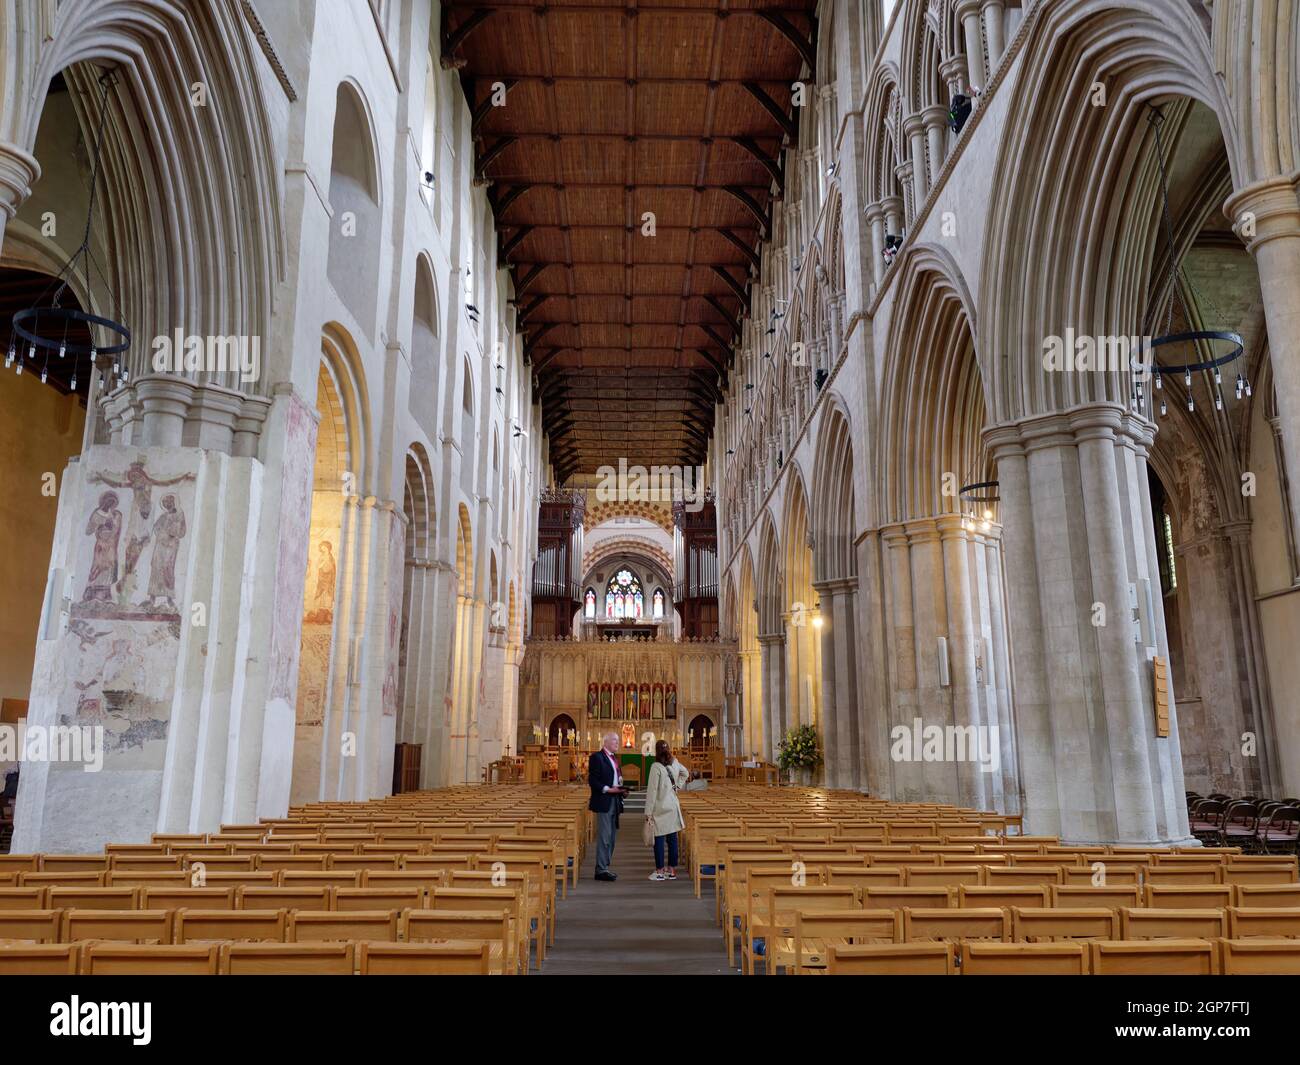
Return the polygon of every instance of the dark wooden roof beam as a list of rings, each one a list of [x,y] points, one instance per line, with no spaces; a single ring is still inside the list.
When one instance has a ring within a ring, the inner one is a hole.
[[[743,306],[748,307],[749,301],[749,294],[746,286],[739,282],[724,268],[716,265],[712,267],[713,273],[722,279],[736,296],[741,300]]]
[[[761,84],[751,81],[744,81],[743,86],[776,121],[792,142],[797,138],[797,123],[767,92]]]
[[[443,45],[440,56],[440,64],[445,69],[459,69],[466,65],[466,59],[456,57],[453,55],[473,31],[495,13],[495,9],[490,7],[476,7],[454,31],[450,29],[449,18],[451,7],[443,3],[441,11]]]
[[[816,54],[813,39],[815,35],[815,17],[813,32],[806,36],[787,18],[785,13],[772,9],[756,10],[754,13],[772,25],[793,45],[808,68],[811,77],[815,76]]]

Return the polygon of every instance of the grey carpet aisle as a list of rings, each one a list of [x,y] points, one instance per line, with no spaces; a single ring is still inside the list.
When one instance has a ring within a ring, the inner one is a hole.
[[[612,883],[594,881],[595,842],[590,843],[576,887],[571,887],[567,899],[558,900],[556,943],[549,950],[540,975],[582,975],[605,974],[642,975],[708,975],[728,973],[725,947],[720,928],[714,923],[712,883],[705,880],[701,899],[696,900],[690,878],[680,871],[676,882],[653,882],[647,879],[654,869],[653,852],[641,843],[642,795],[632,795],[621,821],[611,868],[620,878]]]

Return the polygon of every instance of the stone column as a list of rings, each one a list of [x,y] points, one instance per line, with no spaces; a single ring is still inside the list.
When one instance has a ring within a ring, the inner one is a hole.
[[[961,23],[963,32],[968,83],[972,88],[983,88],[987,83],[987,75],[984,64],[984,53],[980,13],[980,0],[959,0],[956,9],[957,16]]]
[[[917,215],[925,203],[930,183],[930,174],[931,164],[927,164],[927,144],[925,123],[921,113],[906,117],[903,122],[903,132],[910,145],[910,156],[913,199],[912,218]]]
[[[1250,773],[1262,794],[1271,794],[1281,786],[1282,775],[1278,759],[1276,722],[1267,673],[1267,660],[1261,632],[1258,606],[1253,597],[1257,587],[1251,545],[1251,522],[1247,520],[1224,523],[1222,531],[1231,552],[1234,590],[1242,623],[1244,668],[1246,672],[1249,699],[1244,709],[1247,723],[1258,735],[1257,757]]]
[[[764,740],[763,758],[775,761],[778,743],[783,737],[786,729],[785,708],[785,641],[783,636],[777,634],[758,636],[761,657]]]
[[[1175,708],[1170,709],[1171,737],[1156,738],[1150,663],[1145,645],[1135,636],[1129,591],[1155,576],[1144,459],[1154,427],[1117,404],[1094,404],[993,427],[984,435],[997,461],[1008,575],[1020,758],[1028,831],[1058,833],[1064,840],[1168,844],[1188,840]],[[1146,626],[1159,652],[1168,655],[1158,595]]]
[[[918,671],[915,638],[910,552],[908,537],[902,526],[894,525],[881,531],[881,540],[885,548],[884,568],[887,670],[890,677],[890,700],[885,713],[883,741],[889,751],[892,747],[891,732],[896,725],[912,729],[914,717],[919,716]],[[889,789],[881,796],[898,800],[920,796],[924,791],[919,762],[899,762],[891,754],[885,786]]]
[[[16,145],[0,141],[0,251],[3,251],[3,237],[9,220],[15,216],[22,204],[31,195],[31,187],[41,176],[41,168],[34,156]]]
[[[1291,525],[1295,535],[1300,535],[1300,466],[1300,202],[1296,184],[1287,178],[1277,178],[1252,185],[1234,194],[1224,206],[1224,212],[1247,243],[1247,249],[1255,258],[1266,319],[1278,413],[1283,428],[1282,440],[1288,478]]]
[[[871,276],[874,283],[871,293],[871,299],[875,299],[876,293],[885,277],[885,210],[879,203],[873,203],[867,210],[867,225],[871,225]]]
[[[152,832],[216,830],[227,811],[254,809],[266,767],[242,741],[262,731],[265,690],[250,681],[250,659],[266,653],[255,649],[253,632],[276,607],[276,582],[258,579],[259,530],[263,519],[264,469],[259,462],[195,448],[124,448],[102,445],[87,448],[62,474],[44,612],[40,622],[27,718],[28,728],[75,727],[79,750],[40,754],[22,763],[13,852],[98,852],[106,842],[147,842]],[[287,592],[301,614],[302,572]],[[265,752],[287,777],[287,752]]]
[[[905,227],[905,206],[902,198],[897,196],[891,196],[884,199],[881,204],[884,215],[886,235],[903,236]],[[882,255],[881,260],[883,273],[883,261],[884,241],[882,237],[881,247]]]
[[[952,97],[958,94],[964,94],[969,96],[967,76],[968,77],[966,57],[960,54],[955,54],[940,64],[940,72],[949,96],[949,104]]]
[[[988,45],[988,74],[990,78],[997,69],[1004,50],[1004,6],[1002,0],[983,0],[981,9],[985,37]]]
[[[820,637],[824,735],[827,748],[826,769],[826,786],[840,788],[856,788],[861,778],[859,744],[856,717],[857,703],[855,619],[857,578],[818,581],[814,586],[820,598],[823,621]]]
[[[902,192],[901,200],[903,209],[900,216],[902,223],[897,231],[897,235],[903,235],[906,224],[915,216],[921,201],[916,197],[914,187],[914,168],[912,160],[909,159],[895,167],[895,175]]]
[[[943,106],[935,105],[924,109],[921,116],[924,127],[929,157],[929,176],[928,187],[932,188],[937,184],[947,155],[947,130],[948,108]]]
[[[976,760],[983,747],[970,745],[986,742],[981,736],[985,723],[981,711],[975,664],[978,653],[972,613],[973,584],[969,570],[967,534],[959,514],[948,514],[937,519],[942,555],[943,578],[946,596],[947,636],[953,724],[967,730],[967,757],[956,765],[960,804],[982,810],[989,804],[986,791],[987,777]]]

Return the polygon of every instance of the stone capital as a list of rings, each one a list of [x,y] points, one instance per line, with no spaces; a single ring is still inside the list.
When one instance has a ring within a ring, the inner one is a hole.
[[[927,130],[934,127],[945,127],[948,119],[948,107],[936,104],[924,108],[920,113],[922,123]]]
[[[1271,240],[1288,237],[1300,237],[1300,196],[1294,176],[1273,178],[1253,184],[1233,194],[1224,204],[1223,213],[1230,221],[1233,229],[1246,243],[1247,249],[1254,254],[1261,245]],[[1254,235],[1242,235],[1248,215],[1253,216],[1249,219]]]
[[[969,16],[978,16],[982,5],[982,0],[959,0],[955,6],[955,14],[958,19],[962,20]]]
[[[4,213],[5,221],[15,216],[19,208],[32,192],[31,187],[41,176],[41,168],[35,157],[26,151],[10,143],[0,141],[0,210]]]
[[[923,112],[919,112],[904,118],[902,125],[903,132],[905,136],[910,137],[922,134],[924,130],[924,125]]]

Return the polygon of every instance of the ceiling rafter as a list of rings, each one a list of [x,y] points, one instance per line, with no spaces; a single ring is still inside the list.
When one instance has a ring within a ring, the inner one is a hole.
[[[734,8],[728,0],[443,0],[443,55],[458,70],[470,107],[477,184],[488,186],[502,264],[512,272],[514,310],[555,473],[560,480],[624,456],[634,462],[693,463],[705,458],[717,406],[725,397],[738,339],[761,265],[760,247],[771,232],[774,203],[786,189],[785,150],[796,140],[803,109],[792,108],[791,85],[808,79],[816,40],[815,0],[764,0],[763,7]],[[589,108],[573,109],[577,85],[591,89]],[[646,210],[657,216],[653,234],[641,227]]]

